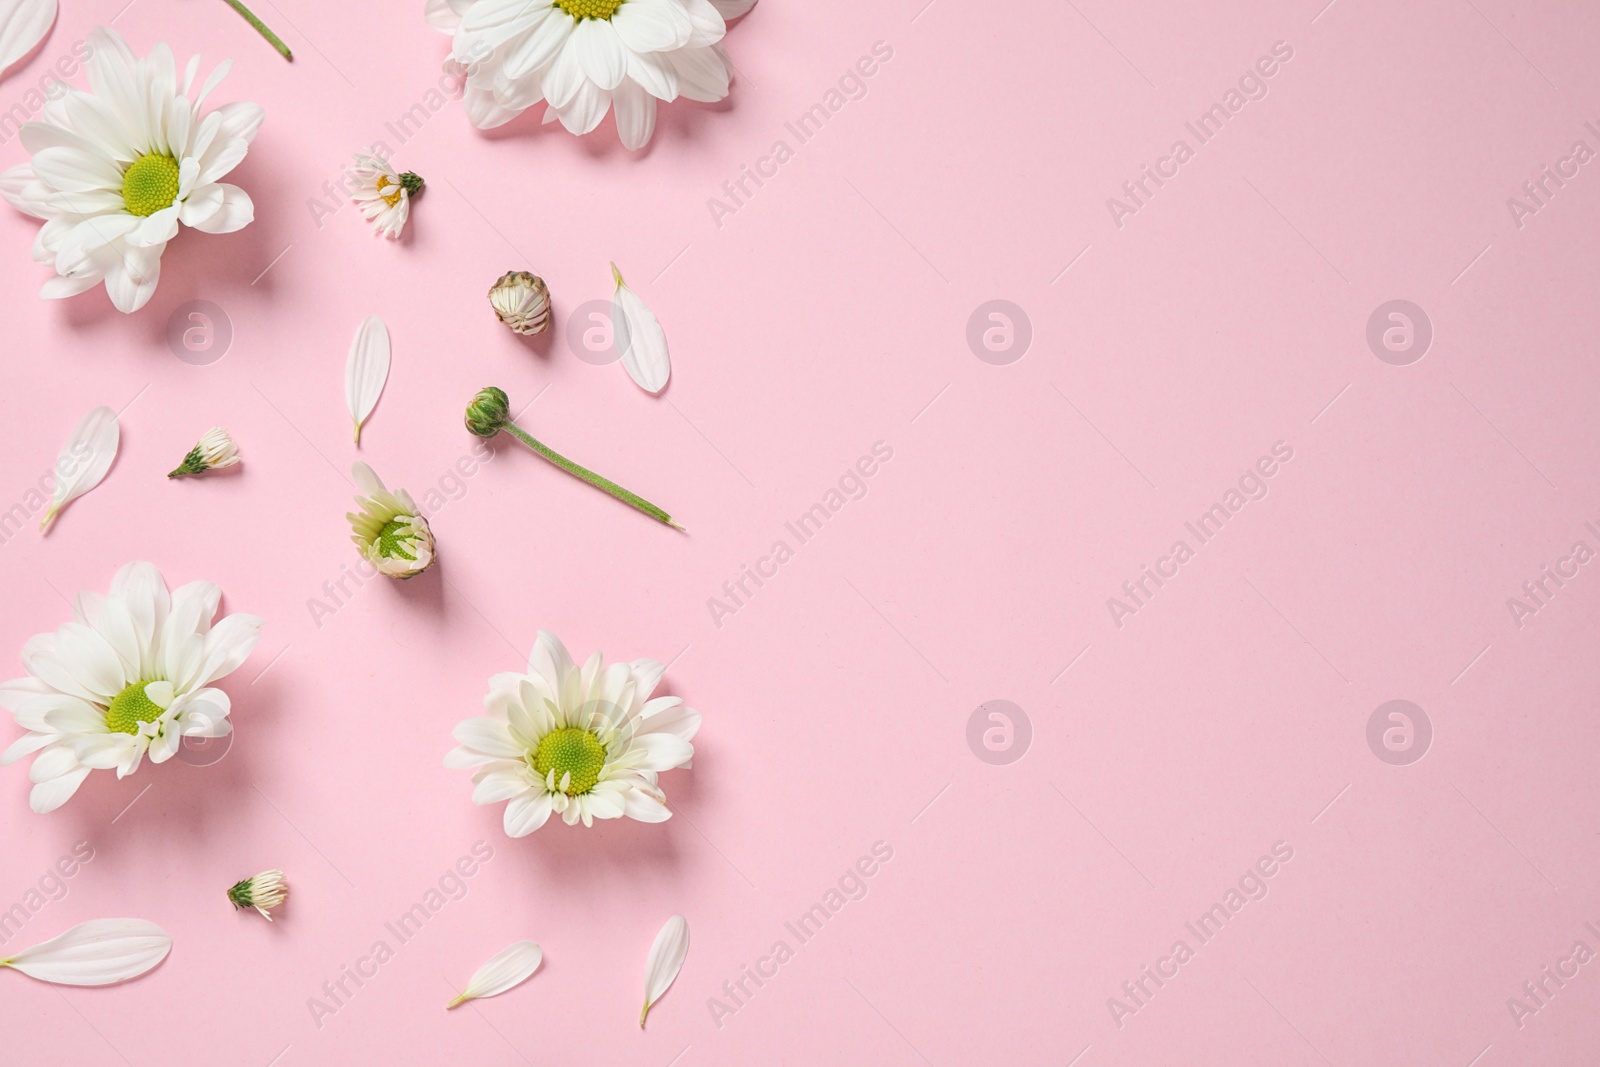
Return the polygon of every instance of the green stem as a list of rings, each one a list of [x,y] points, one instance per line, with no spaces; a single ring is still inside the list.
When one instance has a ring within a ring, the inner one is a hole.
[[[284,42],[239,0],[226,0],[226,2],[240,14],[287,60],[292,61],[293,57],[291,50]]]
[[[658,521],[681,531],[687,532],[684,527],[672,520],[667,512],[611,481],[567,459],[546,446],[509,421],[502,427],[541,456],[568,473],[606,492]]]

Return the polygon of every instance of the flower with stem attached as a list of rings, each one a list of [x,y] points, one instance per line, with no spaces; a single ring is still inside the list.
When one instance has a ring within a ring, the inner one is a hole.
[[[272,869],[235,883],[227,892],[228,899],[238,909],[253,908],[270,922],[272,918],[270,911],[284,903],[288,890],[282,870]]]
[[[355,498],[363,510],[359,513],[346,513],[352,528],[352,539],[362,554],[380,573],[400,579],[412,578],[428,569],[436,559],[434,539],[426,519],[422,516],[412,497],[403,489],[390,492],[368,464],[358,461],[351,467],[357,485],[363,495]]]
[[[568,473],[600,489],[658,521],[680,531],[686,529],[671,518],[667,512],[622,487],[567,459],[546,446],[518,427],[510,419],[508,394],[496,387],[487,387],[479,392],[467,409],[465,423],[470,433],[488,439],[503,430],[525,444],[542,457]]]
[[[169,479],[200,474],[208,470],[224,468],[236,465],[241,462],[238,448],[225,429],[216,425],[204,434],[195,447],[188,452],[180,465],[168,474]]]

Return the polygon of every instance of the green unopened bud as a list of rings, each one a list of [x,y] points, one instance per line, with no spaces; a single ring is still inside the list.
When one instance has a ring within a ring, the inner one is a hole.
[[[424,179],[415,173],[407,171],[399,175],[399,183],[406,192],[412,196],[417,195],[423,188],[425,184]]]
[[[465,423],[468,430],[475,435],[486,438],[495,436],[509,421],[509,399],[504,391],[496,387],[487,387],[479,392],[466,410]]]

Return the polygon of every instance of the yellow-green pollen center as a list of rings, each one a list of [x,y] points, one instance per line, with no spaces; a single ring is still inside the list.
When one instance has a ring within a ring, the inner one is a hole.
[[[564,11],[576,20],[591,19],[609,20],[626,0],[553,0],[554,6]]]
[[[567,727],[553,730],[542,738],[529,761],[535,773],[547,780],[551,770],[555,772],[556,787],[560,789],[565,775],[571,776],[564,791],[568,796],[580,795],[590,791],[597,783],[605,764],[606,749],[592,733],[579,727]]]
[[[149,681],[134,682],[114,696],[110,703],[106,716],[106,726],[109,731],[137,735],[139,724],[154,722],[163,714],[163,709],[146,696],[145,689]]]
[[[122,193],[127,211],[136,216],[147,217],[172,205],[178,196],[180,185],[180,170],[178,162],[169,155],[151,153],[142,156],[131,164],[124,174]]]
[[[409,524],[406,520],[394,519],[386,523],[379,532],[378,539],[379,553],[386,558],[399,558],[409,561],[415,561],[416,556],[407,550],[413,538],[409,530]]]

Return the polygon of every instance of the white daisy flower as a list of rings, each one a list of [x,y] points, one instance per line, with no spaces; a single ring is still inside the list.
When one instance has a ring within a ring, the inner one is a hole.
[[[226,430],[219,426],[214,426],[204,434],[195,447],[188,452],[180,465],[168,474],[169,479],[199,474],[208,470],[224,468],[240,464],[241,458],[237,446]]]
[[[288,894],[288,888],[282,870],[272,869],[236,883],[227,890],[228,899],[238,909],[253,908],[269,921],[273,921],[270,911],[283,903]]]
[[[224,60],[192,98],[200,57],[191,58],[180,80],[170,48],[163,42],[140,60],[117,33],[102,26],[88,35],[90,91],[71,90],[55,82],[41,121],[23,124],[20,138],[33,159],[0,174],[0,196],[23,212],[46,221],[32,247],[35,261],[52,265],[57,273],[40,290],[43,299],[71,297],[103,283],[115,307],[128,314],[143,307],[157,290],[162,253],[182,224],[207,233],[233,233],[253,221],[253,202],[241,188],[218,181],[241,162],[262,121],[263,109],[251,103],[233,103],[202,113],[201,106],[231,66]]]
[[[620,139],[629,150],[643,147],[653,136],[657,102],[682,98],[713,103],[728,96],[729,66],[719,46],[726,30],[725,19],[749,9],[744,0],[517,0],[428,0],[426,14],[429,24],[453,37],[450,71],[465,70],[467,113],[475,126],[492,129],[542,100],[548,103],[546,122],[557,118],[574,134],[590,133],[614,106]]]
[[[1,766],[33,753],[31,807],[38,813],[52,812],[71,797],[93,769],[116,769],[119,779],[136,771],[147,752],[152,763],[163,763],[177,753],[182,736],[216,738],[231,733],[229,696],[209,684],[235,671],[251,654],[263,620],[250,614],[230,614],[213,625],[222,592],[214,583],[197,580],[170,592],[160,571],[153,564],[138,562],[125,565],[113,579],[108,595],[80,591],[74,603],[74,621],[27,641],[21,655],[29,676],[0,683],[0,702],[28,732],[0,755]]]
[[[376,232],[390,239],[399,238],[408,220],[410,201],[424,186],[423,178],[412,172],[398,173],[386,162],[370,152],[356,152],[356,165],[348,170],[355,183],[352,199],[359,205],[364,216],[371,221]]]
[[[446,755],[446,767],[473,770],[473,802],[482,806],[507,801],[503,826],[510,837],[526,837],[556,813],[568,824],[627,816],[644,822],[661,822],[671,817],[657,779],[660,772],[690,765],[701,716],[676,697],[649,698],[665,668],[649,658],[602,668],[602,654],[596,653],[579,669],[557,637],[540,630],[531,654],[528,674],[504,673],[491,677],[485,703],[488,714],[459,723],[453,733],[460,746]]]
[[[361,513],[346,513],[352,527],[352,539],[365,559],[382,574],[401,579],[413,577],[428,569],[435,560],[435,543],[429,526],[410,495],[403,489],[390,492],[368,464],[358,461],[351,467],[362,496],[356,497]]]

